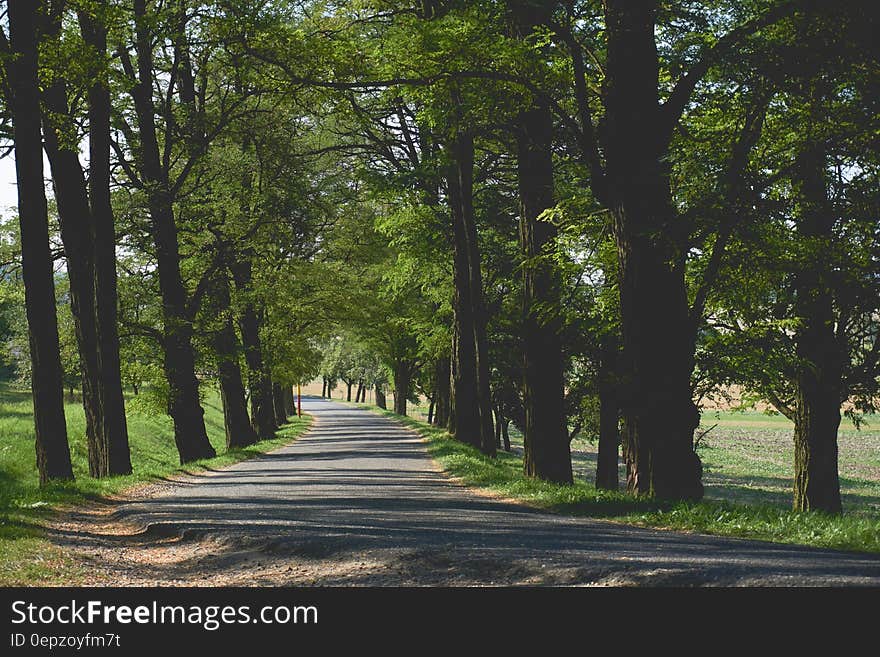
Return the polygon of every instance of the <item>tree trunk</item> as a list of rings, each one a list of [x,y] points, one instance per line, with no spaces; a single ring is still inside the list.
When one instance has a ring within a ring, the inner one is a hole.
[[[509,435],[509,430],[510,420],[505,417],[502,426],[502,434],[504,449],[507,452],[511,452],[511,445]]]
[[[799,158],[796,183],[801,199],[798,233],[805,253],[809,255],[809,260],[796,275],[796,313],[800,321],[795,338],[799,365],[796,378],[796,397],[794,441],[795,445],[794,510],[817,510],[839,514],[842,510],[838,469],[838,430],[841,419],[840,408],[844,356],[839,352],[835,326],[834,299],[830,281],[835,274],[826,259],[832,247],[835,214],[830,205],[827,195],[825,148],[819,144],[812,147]]]
[[[248,416],[245,395],[235,342],[235,333],[232,320],[228,319],[215,336],[215,348],[217,352],[221,397],[223,405],[227,449],[240,448],[255,444],[259,439],[251,424]]]
[[[408,361],[396,360],[393,370],[394,384],[394,402],[393,409],[394,413],[404,416],[407,414],[407,399],[409,395],[411,382],[411,366]]]
[[[328,397],[327,390],[327,382],[326,378],[322,378],[322,389],[321,396],[322,398],[326,398]]]
[[[618,350],[617,338],[611,334],[602,337],[600,348],[600,364],[598,376],[598,389],[600,409],[599,414],[599,436],[596,478],[596,488],[607,490],[618,490],[618,454],[620,441],[619,424],[619,405],[616,393],[616,369]]]
[[[654,28],[656,3],[608,0],[605,5],[607,36],[604,149],[606,157],[606,199],[613,218],[618,252],[625,393],[623,411],[626,418],[628,439],[627,452],[630,490],[666,499],[700,499],[703,494],[701,462],[693,450],[693,434],[700,417],[692,399],[690,381],[694,365],[695,326],[690,315],[684,273],[686,247],[672,202],[669,182],[668,149],[658,91],[659,71]]]
[[[427,417],[427,424],[433,424],[433,420],[435,408],[435,401],[432,397],[429,401],[429,405]]]
[[[352,394],[353,381],[346,381],[346,401],[351,402],[352,400]]]
[[[6,64],[12,95],[10,106],[12,116],[21,244],[22,275],[25,289],[26,314],[28,323],[35,430],[36,461],[41,485],[53,480],[73,479],[63,402],[63,373],[59,349],[52,257],[49,245],[48,214],[44,188],[37,52],[38,47],[37,14],[43,4],[30,0],[8,0],[11,51],[15,58]]]
[[[76,151],[59,141],[65,138],[68,126],[63,125],[64,117],[69,115],[66,86],[63,80],[56,80],[44,93],[44,143],[51,169],[69,283],[71,309],[79,357],[82,385],[82,403],[85,417],[89,472],[92,477],[105,477],[108,473],[107,451],[103,438],[101,405],[99,394],[101,375],[99,370],[94,281],[94,249],[92,219],[87,197],[85,177]]]
[[[173,199],[167,175],[161,164],[155,121],[155,109],[152,98],[153,67],[152,42],[145,0],[134,0],[134,11],[136,26],[136,40],[138,80],[132,92],[139,128],[141,173],[148,190],[147,195],[163,311],[164,370],[169,386],[169,411],[173,419],[175,440],[181,463],[216,456],[205,429],[204,412],[200,404],[198,382],[195,373],[195,359],[192,344],[193,327],[187,311],[185,290],[180,269],[179,243],[173,208]]]
[[[260,322],[258,313],[251,302],[247,300],[239,318],[239,324],[245,356],[250,394],[251,419],[254,429],[261,440],[269,439],[275,436],[276,426],[271,382],[265,364],[260,333]],[[231,268],[236,289],[244,295],[250,294],[252,281],[252,266],[249,254],[244,254]]]
[[[450,432],[456,439],[482,449],[483,445],[482,434],[483,430],[480,370],[481,364],[488,366],[485,360],[478,359],[478,345],[477,336],[481,329],[485,337],[485,325],[477,315],[477,303],[474,299],[474,282],[480,278],[479,271],[472,273],[476,233],[472,213],[472,188],[473,142],[471,137],[460,135],[453,140],[452,152],[454,161],[448,175],[449,200],[452,212],[453,230],[453,307],[454,315],[452,380],[453,411],[450,418]],[[470,239],[472,230],[474,239],[473,249]],[[481,287],[478,293],[482,299]],[[478,258],[475,266],[479,269]]]
[[[444,357],[437,360],[435,366],[434,389],[434,396],[436,403],[433,425],[440,427],[448,426],[449,416],[450,392],[450,361],[449,357]]]
[[[287,415],[285,405],[284,389],[285,387],[278,383],[272,383],[273,399],[273,404],[276,421],[279,427],[280,426],[287,423]]]
[[[213,457],[217,454],[208,440],[199,394],[199,384],[195,374],[195,358],[192,345],[193,328],[186,309],[186,298],[180,271],[180,262],[176,230],[170,205],[164,201],[153,198],[151,202],[151,215],[154,219],[155,242],[164,315],[164,369],[169,385],[170,413],[173,419],[175,441],[179,454],[181,464],[200,459]]]
[[[295,395],[292,386],[285,386],[284,389],[285,413],[290,417],[297,416],[297,407]]]
[[[89,154],[88,192],[92,218],[94,246],[95,304],[99,370],[101,374],[99,394],[102,417],[101,427],[107,458],[107,472],[112,475],[129,474],[132,470],[121,374],[120,345],[117,322],[118,304],[115,225],[110,196],[110,140],[111,106],[108,80],[102,61],[90,75],[94,82],[88,90]],[[93,20],[84,12],[79,12],[79,22],[84,41],[94,49],[98,57],[105,57],[107,49],[107,28],[99,21]]]
[[[458,327],[454,315],[451,330],[451,336],[452,340],[449,372],[450,376],[449,387],[450,391],[447,424],[447,430],[452,437],[455,437],[454,432],[456,425],[456,392],[458,345]],[[455,310],[453,304],[453,311]]]
[[[213,339],[217,359],[219,380],[223,407],[227,449],[246,447],[257,442],[258,437],[252,426],[248,416],[246,398],[239,361],[239,346],[231,311],[231,302],[229,284],[225,270],[216,273],[214,289],[217,304],[216,311],[222,323],[219,329],[214,332]]]
[[[461,210],[460,214],[467,247],[470,300],[473,326],[478,416],[480,429],[478,446],[483,453],[490,456],[495,456],[489,368],[489,355],[487,333],[487,316],[482,287],[481,263],[476,223],[473,205],[473,182],[474,148],[473,136],[467,131],[460,131],[456,140],[456,154],[455,161],[458,177]]]
[[[376,404],[378,408],[383,409],[387,408],[386,396],[380,385],[376,385],[375,392]]]
[[[494,410],[495,414],[495,435],[496,447],[501,450],[502,447],[502,428],[503,420],[500,405],[496,405]]]
[[[542,257],[553,248],[557,234],[556,226],[548,221],[539,221],[539,215],[553,206],[552,119],[549,108],[544,105],[538,105],[519,114],[518,125],[518,173],[520,204],[520,243],[524,259],[523,276],[523,397],[525,416],[523,436],[524,442],[524,473],[529,476],[560,483],[573,482],[570,450],[564,405],[564,363],[561,340],[560,295],[561,282],[559,273],[552,260]],[[530,25],[524,34],[530,34],[535,25]]]

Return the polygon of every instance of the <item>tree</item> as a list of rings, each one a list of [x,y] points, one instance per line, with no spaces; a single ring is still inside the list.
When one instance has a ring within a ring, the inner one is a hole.
[[[174,422],[176,443],[181,463],[214,456],[215,452],[207,438],[195,372],[195,358],[192,346],[192,325],[187,306],[187,296],[181,275],[178,230],[174,214],[174,195],[185,178],[185,171],[173,182],[170,176],[168,156],[163,161],[155,120],[158,111],[153,98],[153,85],[155,73],[152,26],[158,17],[150,8],[145,0],[134,0],[134,62],[127,49],[120,48],[118,52],[126,75],[131,79],[131,94],[136,120],[136,131],[129,129],[129,135],[138,135],[131,146],[137,149],[137,171],[131,166],[126,167],[127,173],[146,195],[162,298],[164,366],[169,392],[169,410]],[[176,52],[181,57],[185,56],[179,40],[184,37],[177,33]],[[181,82],[178,91],[184,98],[194,102]],[[181,73],[186,80],[192,80],[190,71]],[[190,62],[185,58],[180,65],[185,68]],[[174,125],[166,115],[166,126]],[[166,145],[170,146],[168,139],[172,134],[166,134]]]
[[[877,165],[874,149],[864,141],[866,108],[876,103],[877,95],[865,78],[863,65],[851,66],[871,49],[865,35],[877,21],[876,11],[855,5],[846,11],[820,12],[801,17],[763,46],[776,55],[754,66],[775,83],[778,93],[769,109],[761,147],[764,155],[752,168],[752,204],[759,214],[751,230],[738,235],[731,245],[732,261],[711,316],[706,350],[699,364],[712,380],[738,383],[767,401],[794,422],[794,509],[839,513],[842,509],[838,476],[837,437],[843,403],[854,420],[875,408],[877,389],[877,298],[877,237],[875,208]],[[867,58],[868,68],[877,69],[879,58]]]
[[[523,331],[524,470],[527,475],[562,483],[572,483],[571,459],[564,405],[564,373],[560,313],[561,279],[552,259],[545,257],[545,250],[554,248],[557,227],[551,222],[541,220],[542,214],[554,206],[554,183],[552,150],[553,118],[549,106],[541,99],[532,99],[518,115],[516,130],[520,209],[520,236],[523,255]],[[552,20],[553,3],[511,2],[515,34],[521,39],[534,41]]]
[[[585,163],[589,164],[592,194],[611,212],[619,257],[619,279],[623,358],[622,396],[630,490],[668,499],[698,499],[702,497],[701,464],[693,449],[693,433],[700,419],[692,397],[691,385],[698,328],[702,324],[705,292],[714,285],[715,270],[710,270],[691,301],[685,275],[695,233],[676,207],[670,175],[670,145],[694,92],[713,65],[729,56],[752,35],[794,13],[797,3],[781,3],[750,15],[751,7],[733,14],[739,25],[718,37],[714,35],[697,51],[678,48],[677,31],[670,28],[668,42],[658,43],[658,35],[665,35],[680,9],[683,21],[696,21],[691,32],[712,29],[722,14],[691,13],[677,4],[661,11],[660,3],[611,1],[604,3],[602,47],[606,58],[601,65],[591,44],[585,46],[571,35],[578,20],[588,35],[595,36],[596,18],[588,13],[581,21],[569,5],[567,23],[561,27],[572,55],[579,120],[578,132]],[[594,123],[595,110],[584,78],[590,71],[584,64],[584,52],[594,61],[593,72],[605,75],[599,97],[600,131]],[[719,259],[723,254],[725,239],[716,241]],[[667,76],[676,81],[667,89],[664,81]]]
[[[34,406],[37,464],[41,485],[53,480],[73,479],[73,475],[63,406],[62,371],[59,350],[52,261],[49,245],[47,206],[43,181],[41,121],[38,73],[38,49],[41,39],[38,27],[43,4],[20,0],[8,0],[9,36],[8,50],[14,57],[7,65],[7,76],[11,93],[8,99],[13,121],[21,244],[21,254],[32,369],[31,376]]]
[[[75,124],[76,110],[70,101],[71,93],[68,81],[76,77],[68,69],[78,58],[69,51],[81,45],[61,37],[65,2],[53,3],[42,27],[47,40],[44,48],[50,65],[44,67],[43,116],[45,147],[51,167],[70,288],[70,296],[79,353],[86,424],[90,474],[95,477],[131,473],[131,466],[121,385],[116,315],[115,237],[112,211],[109,204],[109,101],[106,88],[99,80],[89,87],[89,132],[92,176],[87,189],[86,178],[78,156],[78,134]],[[100,48],[105,29],[94,22],[83,11],[80,20],[94,43]],[[90,54],[89,68],[96,74],[103,66],[106,43],[102,49]]]
[[[93,13],[81,10],[77,13],[84,44],[90,49],[89,56],[93,65],[87,73],[93,82],[87,91],[89,131],[89,167],[88,190],[93,229],[97,355],[101,379],[99,391],[102,418],[101,431],[107,457],[107,473],[112,474],[126,474],[131,472],[130,452],[121,377],[120,345],[117,321],[118,306],[115,221],[112,208],[110,188],[111,176],[110,155],[111,105],[107,56],[107,18],[98,4]]]

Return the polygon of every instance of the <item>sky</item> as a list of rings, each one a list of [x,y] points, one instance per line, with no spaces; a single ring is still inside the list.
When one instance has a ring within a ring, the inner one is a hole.
[[[14,156],[10,153],[7,157],[0,158],[0,216],[6,216],[17,213],[17,189]],[[44,178],[49,179],[49,165],[44,153]],[[47,189],[47,195],[51,193],[51,185]]]
[[[9,207],[17,207],[17,192],[15,168],[13,155],[8,156],[0,159],[0,214],[5,215],[10,214]]]

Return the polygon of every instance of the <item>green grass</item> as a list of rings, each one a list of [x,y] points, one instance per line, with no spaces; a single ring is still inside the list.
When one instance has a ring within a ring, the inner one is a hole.
[[[215,458],[192,462],[181,468],[173,439],[173,427],[170,417],[136,409],[137,404],[130,404],[127,414],[133,471],[131,475],[97,479],[88,476],[84,413],[79,402],[66,403],[65,408],[75,481],[40,486],[35,466],[33,420],[30,392],[0,382],[0,559],[0,585],[44,585],[56,583],[76,584],[81,574],[75,562],[46,538],[43,525],[63,507],[106,499],[136,485],[185,473],[194,473],[243,460],[289,443],[304,432],[310,424],[311,417],[296,418],[280,430],[276,438],[247,448],[226,451],[222,407],[217,393],[212,391],[204,398],[205,421],[210,441],[219,455]]]
[[[880,553],[880,517],[869,499],[862,504],[850,500],[857,510],[839,517],[815,512],[801,513],[792,511],[781,503],[790,505],[790,488],[784,501],[747,503],[736,501],[735,487],[730,481],[707,485],[707,499],[699,503],[665,503],[646,498],[637,498],[623,493],[597,490],[592,482],[580,477],[571,487],[523,477],[521,450],[514,453],[500,452],[496,459],[487,458],[477,450],[453,439],[444,431],[411,417],[404,417],[372,408],[418,431],[426,440],[429,452],[445,470],[468,486],[480,488],[552,512],[606,519],[643,526],[846,550]],[[741,454],[724,455],[727,451],[719,444],[712,448],[713,457],[703,456],[709,470],[733,469],[733,464],[748,469],[753,464]],[[729,498],[708,496],[710,489],[717,492],[727,486]],[[767,470],[775,477],[781,473],[783,465]],[[869,487],[876,486],[877,482],[861,482]],[[851,493],[848,497],[859,498],[858,493]]]

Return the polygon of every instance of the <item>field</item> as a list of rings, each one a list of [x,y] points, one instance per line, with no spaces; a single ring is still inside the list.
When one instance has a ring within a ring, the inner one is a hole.
[[[706,499],[754,505],[767,505],[787,509],[791,507],[793,479],[793,425],[786,417],[757,411],[709,411],[704,413],[698,433],[707,432],[699,442],[698,452],[703,462]],[[842,421],[838,439],[841,492],[845,512],[873,517],[880,521],[880,416],[868,416],[858,431],[846,417]],[[577,437],[572,443],[572,459],[575,478],[594,485],[598,445],[583,437]],[[522,435],[511,425],[510,435],[514,454],[522,454]],[[426,421],[428,406],[419,405],[408,409],[410,417]],[[618,473],[622,485],[625,480],[625,468],[622,464]]]

